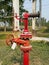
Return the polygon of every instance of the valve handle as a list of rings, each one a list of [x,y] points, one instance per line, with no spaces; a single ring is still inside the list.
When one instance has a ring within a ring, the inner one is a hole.
[[[14,35],[13,34],[9,34],[8,36],[7,34],[6,43],[7,45],[11,46],[13,44],[12,40],[14,37]]]

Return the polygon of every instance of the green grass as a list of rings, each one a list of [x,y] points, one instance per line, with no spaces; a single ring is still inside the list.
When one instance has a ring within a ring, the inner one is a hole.
[[[19,37],[20,33],[21,32],[15,32],[11,31],[9,32],[0,32],[0,39],[3,40],[1,39],[6,39],[9,34],[14,34],[15,37]]]
[[[0,65],[13,65],[19,63],[21,65],[22,65],[22,59],[21,54],[20,47],[18,47],[13,51],[10,47],[6,45],[5,40],[7,35],[13,33],[11,32],[0,32]],[[31,46],[32,44],[32,49],[30,53],[30,65],[49,65],[49,42],[39,41],[34,41],[36,42],[30,41]],[[46,34],[42,33],[39,33],[38,31],[38,36],[40,36],[45,37],[43,36],[48,37],[49,37],[49,33],[44,33]],[[18,33],[17,34],[18,36]]]
[[[6,39],[7,35],[13,33],[11,32],[0,32],[0,39]]]
[[[37,30],[36,31],[36,36],[43,37],[48,37],[49,39],[49,28],[45,27],[41,27],[41,29]],[[7,35],[13,33],[12,31],[8,31],[6,32],[0,32],[0,39],[6,39]],[[32,26],[28,26],[29,31],[33,32],[32,31]],[[14,33],[18,35],[20,34],[18,33]],[[23,28],[23,26],[20,27]],[[38,29],[37,26],[36,28]]]
[[[2,39],[6,38],[6,34],[0,34],[0,39]]]
[[[37,30],[36,31],[36,36],[43,37],[48,37],[49,39],[49,28],[45,27],[41,27],[39,30],[36,26]],[[32,27],[30,26],[28,27],[31,32],[32,32]]]
[[[49,65],[49,43],[47,42],[41,41],[37,41],[39,42],[31,42],[32,46],[31,59],[32,64],[30,65]]]
[[[41,37],[45,37],[49,38],[49,33],[43,33],[37,32],[37,35],[35,36]]]
[[[48,37],[49,39],[49,28],[45,27],[43,27],[37,31],[37,36],[42,37]]]
[[[30,41],[31,46],[32,44],[32,49],[30,53],[30,65],[49,65],[49,43],[48,42],[40,41],[33,41],[35,42]],[[14,50],[13,50],[8,46],[6,45],[5,40],[0,40],[0,61],[1,65],[13,65],[19,63],[21,65],[22,65],[21,62],[22,64],[22,59],[21,54],[20,47],[18,47]]]
[[[14,51],[9,47],[6,45],[5,41],[0,41],[0,64],[2,61],[2,64],[0,65],[14,65],[16,63],[20,63],[21,60],[19,59],[21,58],[20,49],[17,47]]]

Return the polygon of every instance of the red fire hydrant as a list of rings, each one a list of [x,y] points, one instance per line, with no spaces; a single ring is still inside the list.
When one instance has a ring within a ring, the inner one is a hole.
[[[25,26],[24,29],[23,33],[20,35],[20,38],[14,38],[14,36],[12,34],[7,37],[6,41],[7,45],[11,45],[10,46],[12,45],[12,47],[10,48],[15,49],[17,43],[18,47],[20,44],[20,48],[22,52],[23,50],[23,65],[29,65],[29,52],[32,48],[32,47],[29,43],[29,39],[32,38],[32,34],[28,31],[28,17],[38,17],[38,15],[37,14],[31,15],[33,14],[29,14],[25,12],[23,15],[23,19],[24,25]],[[16,15],[15,17],[18,19]]]
[[[32,48],[33,47],[29,44],[29,40],[23,40],[20,38],[14,38],[14,37],[11,33],[11,36],[10,34],[6,40],[7,45],[12,45],[12,49],[15,49],[17,43],[18,46],[21,45],[20,48],[23,53],[23,65],[29,65],[29,52]],[[11,42],[11,43],[10,44],[10,42]],[[15,45],[15,46],[14,47],[14,45]]]

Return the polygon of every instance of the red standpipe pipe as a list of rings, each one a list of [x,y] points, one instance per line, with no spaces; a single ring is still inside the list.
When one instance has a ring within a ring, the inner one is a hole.
[[[23,65],[29,65],[29,52],[32,48],[32,46],[24,46],[26,47],[22,46],[21,45],[21,49],[23,53]]]
[[[23,18],[24,25],[25,27],[24,28],[24,32],[28,32],[28,18],[29,14],[25,12],[23,15],[24,20]]]
[[[23,20],[24,24],[24,32],[28,32],[28,19],[27,18]]]
[[[29,51],[27,52],[23,52],[23,65],[29,65]]]

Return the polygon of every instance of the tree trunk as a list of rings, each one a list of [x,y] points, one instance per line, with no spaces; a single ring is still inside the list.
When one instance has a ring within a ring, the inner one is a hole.
[[[41,28],[41,12],[42,0],[39,0],[39,10],[40,14],[39,23],[39,28]]]
[[[36,18],[33,18],[32,21],[32,32],[34,36],[35,34],[35,28]],[[33,0],[32,3],[32,9],[33,7],[32,12],[35,13],[36,13],[36,0]]]
[[[4,25],[5,23],[4,28],[4,32],[6,32],[6,21],[4,21]]]
[[[17,16],[19,16],[19,0],[11,0],[13,1],[13,6],[14,15],[15,17],[17,13]],[[19,20],[18,20],[14,17],[14,31],[20,30],[19,29]]]

